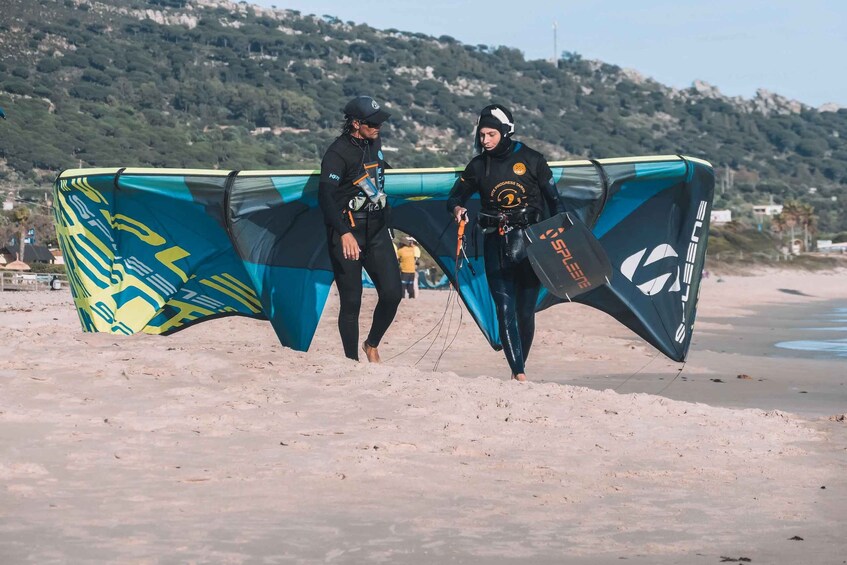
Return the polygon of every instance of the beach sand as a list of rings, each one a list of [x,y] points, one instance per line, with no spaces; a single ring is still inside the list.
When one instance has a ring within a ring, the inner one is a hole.
[[[492,351],[465,312],[458,327],[460,307],[449,305],[447,291],[422,291],[418,300],[405,300],[381,349],[382,366],[345,360],[336,331],[337,297],[332,294],[310,353],[281,348],[268,323],[236,317],[209,321],[168,337],[83,334],[69,292],[2,293],[0,303],[0,563],[627,563],[650,564],[743,562],[777,564],[847,564],[847,423],[843,422],[847,359],[821,359],[770,348],[770,330],[778,342],[808,312],[847,298],[847,270],[824,273],[769,271],[753,276],[711,276],[702,286],[698,323],[688,363],[682,371],[609,316],[578,305],[561,305],[541,313],[526,384],[512,382],[502,353]],[[453,315],[448,339],[423,337],[445,313]],[[374,291],[366,291],[364,312],[374,303]]]

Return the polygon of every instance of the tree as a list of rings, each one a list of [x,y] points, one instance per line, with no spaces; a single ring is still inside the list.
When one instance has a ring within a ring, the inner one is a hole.
[[[805,252],[811,249],[811,236],[817,232],[817,218],[814,207],[808,204],[802,203],[796,200],[787,200],[783,205],[783,209],[781,213],[774,216],[772,226],[775,231],[781,233],[790,232],[790,238],[789,249],[793,249],[793,244],[796,238],[795,233],[795,228],[803,227],[803,248]]]
[[[771,220],[771,230],[776,233],[780,235],[780,241],[782,241],[782,237],[786,232],[788,228],[787,218],[781,213],[780,213],[773,216]]]
[[[320,115],[315,105],[314,100],[295,91],[289,90],[285,90],[280,93],[280,104],[286,124],[295,127],[307,127],[317,119]]]
[[[33,229],[37,239],[36,244],[51,247],[58,245],[56,230],[52,214],[47,214],[40,211],[32,213],[28,222],[29,229]],[[40,206],[39,209],[45,210],[44,206]]]
[[[815,209],[812,205],[804,203],[799,203],[799,215],[798,219],[804,230],[804,247],[807,252],[812,249],[811,240],[812,236],[817,233],[817,217],[815,213]]]
[[[31,213],[30,209],[25,206],[17,206],[12,210],[11,214],[13,222],[17,229],[18,236],[19,250],[18,259],[23,261],[24,255],[26,233]]]

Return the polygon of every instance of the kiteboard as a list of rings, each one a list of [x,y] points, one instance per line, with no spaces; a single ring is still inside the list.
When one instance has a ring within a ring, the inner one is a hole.
[[[612,271],[611,263],[604,249],[585,224],[569,213],[561,213],[546,220],[528,227],[525,231],[525,236],[529,242],[527,250],[531,265],[542,284],[554,295],[570,301],[575,297],[599,286],[610,282]]]

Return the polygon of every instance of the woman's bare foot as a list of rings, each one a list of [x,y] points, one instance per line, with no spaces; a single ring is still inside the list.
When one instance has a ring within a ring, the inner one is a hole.
[[[381,361],[378,351],[378,347],[371,347],[366,340],[363,344],[362,348],[369,362],[374,363],[380,363]]]
[[[517,374],[513,374],[512,377],[515,381],[516,380],[520,382],[523,382],[527,380],[526,375],[525,373],[521,373]]]

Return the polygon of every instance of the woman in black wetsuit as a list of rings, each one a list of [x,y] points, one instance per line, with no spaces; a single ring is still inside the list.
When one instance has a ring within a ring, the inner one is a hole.
[[[479,223],[484,232],[484,256],[487,281],[496,307],[501,342],[514,379],[526,381],[525,365],[534,337],[536,304],[541,285],[531,266],[525,250],[524,228],[565,210],[557,192],[550,168],[543,156],[520,142],[510,139],[515,130],[512,115],[504,106],[494,104],[482,109],[478,122],[474,146],[481,153],[472,159],[451,191],[447,205],[457,222],[466,214],[465,203],[474,193],[478,193],[481,200]]]
[[[350,359],[358,360],[359,316],[362,292],[362,267],[368,272],[378,292],[378,302],[374,311],[371,329],[361,348],[370,362],[379,362],[378,345],[393,320],[402,297],[400,276],[393,243],[387,227],[387,201],[383,191],[385,163],[379,137],[380,127],[389,116],[371,97],[358,96],[344,107],[345,121],[342,133],[329,147],[322,160],[318,197],[326,225],[329,254],[340,299],[338,325],[345,354]]]

